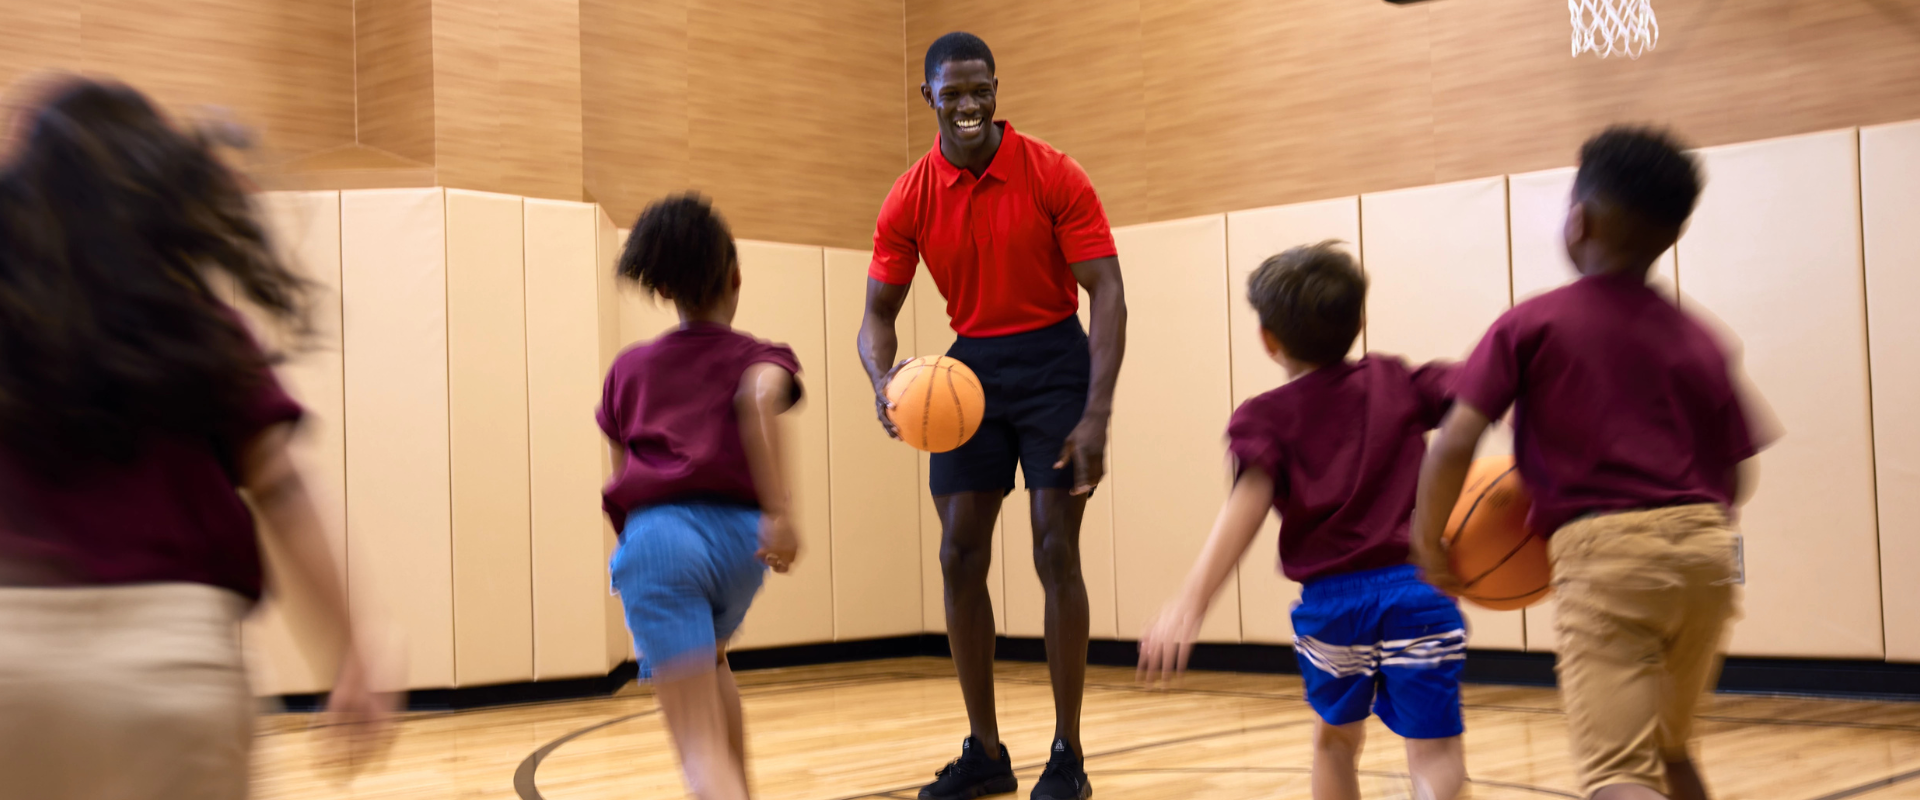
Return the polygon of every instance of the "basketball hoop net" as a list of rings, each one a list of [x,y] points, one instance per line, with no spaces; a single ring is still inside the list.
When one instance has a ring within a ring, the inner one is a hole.
[[[1621,54],[1636,59],[1655,48],[1659,37],[1659,29],[1650,0],[1568,0],[1572,26],[1572,55],[1576,57],[1585,52],[1595,52],[1601,59]]]

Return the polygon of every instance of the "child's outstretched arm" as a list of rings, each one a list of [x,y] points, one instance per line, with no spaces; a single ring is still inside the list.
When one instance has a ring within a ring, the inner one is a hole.
[[[735,397],[735,405],[741,428],[741,437],[762,511],[761,546],[755,556],[777,572],[786,573],[798,557],[799,541],[790,512],[791,498],[783,458],[782,439],[777,417],[793,405],[794,378],[784,367],[770,363],[758,363],[749,367],[743,375]]]
[[[1146,681],[1183,672],[1206,613],[1213,599],[1255,538],[1273,503],[1274,480],[1260,468],[1248,466],[1242,471],[1181,591],[1149,625],[1141,640],[1137,679]]]
[[[1466,402],[1455,401],[1428,450],[1421,469],[1411,530],[1412,560],[1422,570],[1425,580],[1451,595],[1457,596],[1464,588],[1452,572],[1444,550],[1443,533],[1448,520],[1459,499],[1479,441],[1490,424],[1487,416]]]

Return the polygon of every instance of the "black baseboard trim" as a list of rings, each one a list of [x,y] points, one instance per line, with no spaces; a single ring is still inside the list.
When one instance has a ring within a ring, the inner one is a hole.
[[[1733,693],[1784,694],[1837,698],[1920,701],[1920,665],[1872,661],[1734,657],[1726,660],[1716,691]],[[628,661],[601,677],[416,691],[408,693],[408,710],[437,711],[607,696],[637,676],[636,664]],[[951,657],[945,635],[922,634],[883,638],[729,652],[731,667],[742,671],[916,656]],[[1469,650],[1464,680],[1473,684],[1555,686],[1553,654]],[[1269,674],[1299,674],[1292,647],[1269,644],[1199,644],[1189,660],[1190,669]],[[1128,667],[1136,665],[1137,645],[1134,641],[1097,639],[1089,642],[1088,661],[1092,665]],[[1008,661],[1045,662],[1045,643],[1038,638],[998,637],[995,658]],[[318,711],[324,695],[289,695],[279,698],[287,711]]]

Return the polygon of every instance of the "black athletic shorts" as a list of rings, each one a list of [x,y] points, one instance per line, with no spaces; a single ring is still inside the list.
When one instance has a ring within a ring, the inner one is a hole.
[[[1083,415],[1089,390],[1091,360],[1087,337],[1076,315],[1062,321],[1041,329],[1001,337],[979,338],[960,337],[946,354],[968,366],[980,379],[986,400],[980,429],[961,448],[931,455],[930,486],[933,496],[970,492],[1000,491],[1003,495],[1014,488],[1015,467],[1018,463],[1029,490],[1048,488],[1072,489],[1074,468],[1054,469],[1066,440]]]

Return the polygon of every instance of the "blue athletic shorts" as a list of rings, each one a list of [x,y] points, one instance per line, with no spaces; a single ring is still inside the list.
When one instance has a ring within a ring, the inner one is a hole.
[[[1437,739],[1460,735],[1464,730],[1459,686],[1466,656],[1467,627],[1456,602],[1420,579],[1416,567],[1405,565],[1328,577],[1309,583],[1292,613],[1296,650],[1311,707],[1329,724],[1342,725],[1365,720],[1371,710],[1395,733],[1408,739]]]
[[[765,577],[766,566],[756,559],[761,514],[757,508],[728,504],[678,503],[637,509],[627,515],[624,530],[610,563],[612,586],[621,598],[627,623],[640,655],[641,677],[646,678],[663,668],[671,670],[713,668],[716,650],[737,631]]]

